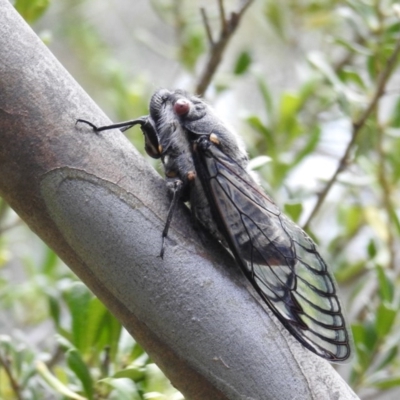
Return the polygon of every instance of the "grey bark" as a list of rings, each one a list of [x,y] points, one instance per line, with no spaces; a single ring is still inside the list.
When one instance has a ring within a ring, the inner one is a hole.
[[[41,237],[112,312],[150,355],[187,399],[355,399],[355,395],[328,363],[304,349],[258,301],[257,297],[228,254],[213,239],[200,238],[191,226],[188,212],[182,205],[175,215],[167,241],[164,259],[158,258],[161,242],[161,235],[169,204],[166,188],[163,181],[119,131],[95,134],[84,126],[75,127],[76,118],[85,118],[99,124],[111,123],[19,16],[7,0],[0,1],[0,194],[37,235]]]

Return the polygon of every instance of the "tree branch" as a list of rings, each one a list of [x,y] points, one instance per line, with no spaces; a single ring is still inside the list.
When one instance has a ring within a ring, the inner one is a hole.
[[[400,39],[397,43],[391,56],[388,60],[384,69],[379,76],[376,89],[372,98],[366,109],[359,118],[352,123],[352,134],[351,139],[347,146],[345,151],[338,165],[336,170],[331,178],[317,197],[317,201],[304,226],[305,231],[309,228],[311,222],[316,215],[332,187],[337,180],[339,175],[347,166],[350,160],[350,155],[355,145],[359,135],[367,120],[374,111],[380,99],[384,93],[385,87],[395,67],[400,51]]]
[[[0,0],[0,50],[2,57],[0,68],[0,193],[20,216],[64,261],[121,322],[187,399],[304,399],[357,398],[352,391],[327,362],[304,349],[258,301],[257,297],[230,256],[212,239],[201,239],[191,226],[188,210],[180,204],[172,222],[163,261],[158,257],[162,232],[169,205],[165,183],[139,154],[119,131],[97,134],[85,127],[75,128],[75,121],[78,117],[89,119],[101,126],[110,122],[18,15],[7,0]]]
[[[243,15],[252,2],[254,0],[246,0],[242,1],[242,4],[237,12],[232,12],[229,19],[226,17],[223,0],[218,0],[220,20],[221,20],[221,28],[219,37],[217,41],[213,40],[211,31],[207,15],[204,9],[201,9],[202,16],[210,47],[210,51],[207,62],[203,71],[200,75],[200,77],[196,86],[195,93],[203,97],[221,61],[225,50],[231,38],[235,32]]]

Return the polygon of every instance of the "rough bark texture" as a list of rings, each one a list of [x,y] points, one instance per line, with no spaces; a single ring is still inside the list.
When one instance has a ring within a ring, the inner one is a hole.
[[[43,239],[105,304],[152,357],[187,399],[349,399],[357,398],[329,364],[301,347],[256,299],[243,276],[227,254],[213,240],[201,239],[191,226],[187,210],[182,206],[175,215],[167,241],[164,261],[159,258],[161,235],[169,203],[164,183],[118,130],[97,135],[84,126],[75,127],[75,120],[81,116],[101,125],[110,122],[18,15],[7,0],[0,1],[0,193],[31,229]]]

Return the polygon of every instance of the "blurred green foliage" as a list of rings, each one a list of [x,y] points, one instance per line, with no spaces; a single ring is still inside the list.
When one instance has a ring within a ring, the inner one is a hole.
[[[37,265],[32,265],[28,259],[25,263],[26,282],[11,286],[11,282],[2,282],[0,289],[0,305],[12,315],[20,315],[27,319],[20,324],[28,331],[35,326],[46,332],[51,331],[52,338],[39,349],[29,340],[29,334],[24,338],[4,333],[0,335],[0,393],[2,399],[45,399],[52,395],[57,398],[90,399],[104,398],[111,399],[174,399],[178,400],[182,398],[144,352],[97,298],[63,266],[52,251],[47,249],[43,260]],[[51,321],[53,328],[46,326]]]
[[[20,14],[27,22],[32,23],[42,16],[46,11],[50,4],[50,0],[15,0],[14,6]]]
[[[233,37],[226,59],[214,78],[210,93],[232,97],[242,81],[259,100],[257,112],[247,109],[241,127],[263,186],[277,197],[287,215],[301,224],[310,213],[318,195],[329,179],[318,174],[333,164],[338,165],[354,132],[354,127],[366,111],[375,95],[381,77],[400,38],[400,12],[395,1],[323,0],[285,1],[263,0],[251,6],[243,21],[244,28]],[[0,202],[0,267],[5,272],[0,279],[0,307],[12,321],[12,331],[0,335],[0,397],[5,400],[19,398],[41,399],[53,395],[57,398],[90,399],[181,399],[180,395],[110,313],[69,271],[52,252],[44,247],[39,253],[18,259],[19,232],[23,230],[16,216]],[[308,228],[334,270],[342,291],[355,341],[355,356],[350,365],[338,370],[361,397],[366,393],[376,399],[391,389],[396,397],[400,388],[399,327],[399,267],[400,94],[396,69],[362,126],[333,189]],[[127,68],[113,58],[113,51],[84,12],[85,0],[75,0],[74,5],[61,15],[66,21],[61,30],[79,64],[87,71],[87,86],[105,109],[119,121],[147,113],[147,103],[154,89],[147,74],[131,78]],[[156,50],[177,63],[181,75],[194,84],[207,58],[207,39],[197,6],[206,6],[213,29],[218,29],[217,3],[168,0],[153,0],[151,4],[160,21],[173,32],[174,43],[168,42]],[[266,45],[268,40],[292,55],[291,62],[280,67],[296,78],[291,85],[277,85],[273,76],[260,67],[274,56],[256,50]],[[14,5],[29,23],[36,21],[49,7],[49,1],[17,0]],[[29,332],[46,331],[45,338],[34,344],[28,338]],[[6,269],[19,262],[23,279],[13,277]],[[266,29],[262,35],[245,35],[251,24]],[[138,149],[143,147],[142,138],[134,132],[130,136]],[[304,173],[306,163],[313,163],[314,178]],[[226,8],[234,7],[226,0]]]

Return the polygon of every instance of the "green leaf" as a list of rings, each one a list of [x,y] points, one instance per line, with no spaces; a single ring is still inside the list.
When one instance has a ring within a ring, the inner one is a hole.
[[[74,349],[67,350],[66,357],[67,363],[69,367],[75,374],[81,382],[85,393],[88,399],[93,399],[94,392],[93,387],[93,381],[88,368],[86,364],[82,359],[78,351]]]
[[[393,109],[391,119],[390,117],[389,125],[395,128],[400,128],[400,99],[398,99]]]
[[[298,137],[301,132],[302,134],[302,128],[299,122],[298,113],[302,105],[302,100],[297,93],[290,92],[286,92],[281,95],[279,105],[279,109],[277,118],[279,122],[275,134],[280,135],[280,143],[284,144],[284,148],[289,148],[294,138]]]
[[[390,305],[393,301],[394,297],[394,289],[393,280],[388,277],[386,272],[380,265],[376,265],[376,271],[378,279],[379,289],[379,295],[382,300],[383,301],[388,302]]]
[[[377,342],[377,333],[375,329],[375,326],[368,322],[364,324],[355,324],[352,326],[353,332],[353,336],[357,347],[365,349],[369,354],[373,350]]]
[[[350,206],[341,206],[339,209],[338,219],[340,224],[344,227],[344,235],[347,237],[351,237],[359,230],[363,220],[363,209],[358,205],[352,205]]]
[[[180,59],[185,67],[190,71],[193,71],[197,63],[198,58],[203,53],[205,49],[204,42],[204,35],[202,31],[195,29],[196,30],[191,30],[184,35],[184,40],[179,50]]]
[[[57,334],[55,337],[61,349],[63,349],[65,352],[71,349],[74,349],[74,347],[72,343],[64,336]]]
[[[315,94],[319,83],[320,83],[320,80],[313,77],[305,82],[306,83],[303,83],[298,93],[298,94],[300,101],[300,106],[303,106],[306,101],[311,98],[315,98]]]
[[[398,310],[389,304],[383,302],[377,307],[376,314],[376,330],[380,338],[385,337],[390,331],[395,321]]]
[[[392,363],[393,360],[397,357],[398,353],[398,347],[397,345],[392,347],[389,350],[385,350],[383,353],[383,358],[382,360],[379,364],[376,369],[377,371],[382,370],[388,365]]]
[[[288,173],[289,172],[291,167],[289,164],[279,161],[272,162],[271,165],[273,169],[271,178],[270,182],[269,182],[271,186],[276,188],[281,186]]]
[[[72,342],[74,346],[84,354],[89,347],[87,332],[88,331],[87,322],[90,302],[93,296],[83,284],[79,282],[74,282],[64,294],[66,302],[71,313],[72,321]]]
[[[372,238],[368,243],[367,250],[369,256],[372,260],[377,254],[377,250],[375,242]]]
[[[316,126],[308,137],[308,140],[307,140],[305,145],[300,150],[296,152],[295,157],[292,163],[292,167],[293,167],[299,164],[306,157],[312,153],[316,148],[320,140],[321,134],[321,130],[319,126]]]
[[[135,359],[135,363],[139,363],[140,361],[141,365],[142,365],[146,364],[149,358],[149,356],[144,351],[141,347],[141,346],[134,342],[134,344],[131,351],[131,356],[134,361]]]
[[[49,6],[50,4],[50,0],[16,0],[14,6],[20,14],[28,23],[32,23],[37,20],[41,16],[42,16]]]
[[[117,372],[112,376],[115,378],[128,378],[136,382],[138,382],[144,379],[145,377],[145,368],[141,366],[132,366],[134,367],[129,367],[124,369]]]
[[[249,125],[254,129],[261,134],[266,143],[268,152],[271,156],[273,159],[276,149],[275,142],[275,138],[270,130],[267,126],[263,124],[259,117],[255,115],[251,115],[253,116],[249,116],[246,120]]]
[[[273,1],[267,1],[265,8],[265,14],[269,22],[274,29],[277,34],[283,39],[285,39],[285,32],[284,13],[281,6],[279,2]]]
[[[168,384],[168,382],[165,376],[157,365],[152,363],[146,365],[146,380],[144,383],[145,388],[149,391],[157,393],[161,393],[165,391]],[[150,398],[154,399],[159,399],[161,400],[159,396]]]
[[[80,395],[76,393],[69,388],[52,374],[47,367],[46,364],[41,361],[36,361],[36,369],[41,377],[45,380],[48,385],[54,389],[54,390],[70,399],[79,400],[87,400],[87,398]]]
[[[368,338],[368,331],[365,326],[360,323],[355,323],[357,324],[352,324],[352,331],[354,340],[356,347],[358,367],[355,369],[362,369],[358,372],[364,371],[369,368],[371,361],[371,351],[368,345],[370,341]]]
[[[303,210],[303,205],[300,203],[286,203],[284,206],[284,211],[293,221],[298,222]]]
[[[378,30],[380,25],[379,20],[380,19],[377,14],[378,7],[375,7],[372,3],[355,0],[348,0],[347,4],[351,6],[357,14],[359,16],[363,19],[364,24],[373,32]]]
[[[374,54],[367,58],[367,70],[369,74],[369,78],[373,81],[374,81],[377,79],[378,71],[378,66],[375,57],[376,57],[375,54]]]
[[[338,283],[348,282],[349,281],[353,279],[359,275],[364,271],[365,271],[365,263],[364,259],[354,263],[349,264],[347,261],[340,263],[338,267],[335,270],[335,277]]]
[[[262,77],[258,77],[257,80],[258,87],[260,91],[263,101],[265,107],[266,113],[268,117],[271,121],[273,124],[274,114],[274,107],[271,93],[266,82],[265,81]]]
[[[114,389],[115,396],[110,398],[115,398],[119,400],[140,400],[143,398],[139,394],[135,384],[131,379],[127,378],[106,378],[99,381],[100,382],[106,384]]]
[[[332,67],[332,65],[328,63],[324,56],[320,53],[314,52],[308,56],[308,60],[312,66],[316,69],[332,84],[336,91],[341,92],[344,90],[343,84],[340,80]]]
[[[108,312],[104,305],[95,296],[89,300],[87,311],[86,334],[86,340],[88,348],[93,349],[96,343],[99,339],[99,335],[102,333],[103,323],[105,316]]]
[[[373,54],[373,52],[369,49],[351,40],[349,41],[342,38],[337,38],[333,41],[337,44],[342,46],[346,49],[353,53],[359,54],[363,56],[369,56]]]
[[[50,276],[54,273],[58,263],[59,258],[58,257],[54,251],[53,251],[49,248],[47,248],[46,253],[46,258],[42,266],[42,270],[44,274]]]
[[[365,84],[365,83],[360,75],[357,70],[347,67],[349,68],[343,68],[338,74],[339,77],[343,82],[348,83],[353,83],[358,87],[364,90],[368,89],[367,88]]]
[[[390,218],[391,222],[396,229],[398,234],[400,235],[400,221],[399,219],[396,211],[392,205],[390,205],[389,214],[390,212]]]
[[[298,94],[286,92],[282,94],[279,107],[279,132],[283,132],[293,137],[299,132],[298,128],[297,119],[297,113],[299,109],[301,102]]]
[[[239,56],[236,62],[234,69],[234,74],[237,75],[241,75],[246,73],[252,62],[252,59],[248,51],[243,51]]]
[[[398,35],[400,32],[400,22],[397,21],[393,23],[388,25],[385,33],[390,35],[394,35],[396,38],[397,40]]]
[[[375,382],[374,381],[373,386],[380,389],[385,390],[396,387],[400,386],[400,376],[392,376],[392,377],[385,379],[379,380],[381,381]]]
[[[99,326],[99,330],[101,334],[98,341],[97,346],[100,350],[103,350],[105,346],[109,346],[110,359],[113,360],[116,355],[118,351],[119,341],[121,335],[122,327],[120,323],[111,313],[107,311],[104,315]]]
[[[343,112],[347,115],[351,114],[350,100],[353,100],[354,95],[352,93],[342,82],[339,78],[332,66],[325,58],[323,55],[317,52],[314,52],[309,55],[308,60],[311,65],[318,71],[322,74],[322,75],[332,86],[336,96],[338,104]]]
[[[52,294],[48,294],[47,299],[48,297],[48,301],[50,314],[57,328],[60,326],[60,319],[61,311],[60,307],[59,300],[57,297]]]

